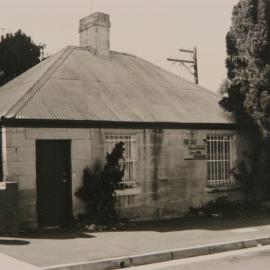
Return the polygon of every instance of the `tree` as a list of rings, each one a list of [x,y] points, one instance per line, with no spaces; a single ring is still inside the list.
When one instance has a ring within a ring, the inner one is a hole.
[[[9,33],[5,36],[1,36],[0,47],[0,86],[1,86],[19,75],[40,62],[43,59],[45,46],[45,44],[37,45],[32,41],[31,37],[28,36],[20,30],[13,34]]]
[[[124,146],[124,142],[118,142],[115,146],[111,153],[107,153],[106,160],[107,161],[104,167],[104,169],[101,175],[101,195],[102,209],[107,212],[111,219],[114,220],[116,219],[115,205],[116,199],[116,195],[115,191],[117,186],[122,180],[125,170],[125,165],[122,169],[119,161],[124,158],[123,154],[125,150]]]
[[[226,37],[227,51],[226,68],[227,66],[227,82],[224,84],[226,89],[225,94],[220,103],[224,109],[234,114],[239,129],[249,135],[251,142],[252,150],[251,173],[253,181],[253,188],[260,187],[259,194],[263,190],[269,192],[266,188],[266,184],[269,189],[270,175],[269,167],[270,161],[270,62],[270,0],[240,0],[238,4],[234,7],[232,15],[232,25]]]
[[[118,142],[115,146],[111,153],[107,153],[105,166],[102,168],[99,162],[96,163],[93,169],[87,168],[84,170],[83,179],[83,186],[76,192],[76,196],[86,203],[87,207],[87,211],[86,215],[80,215],[81,219],[85,219],[87,223],[92,223],[100,225],[116,225],[118,222],[117,214],[115,209],[116,197],[116,191],[117,185],[121,182],[124,175],[125,167],[121,167],[119,160],[124,158],[123,154],[125,150],[123,142]]]

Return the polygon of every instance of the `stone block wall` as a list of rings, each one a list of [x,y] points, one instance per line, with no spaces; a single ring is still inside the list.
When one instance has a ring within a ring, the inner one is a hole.
[[[199,207],[211,200],[215,199],[219,196],[228,196],[232,198],[241,198],[241,193],[237,190],[233,189],[220,192],[213,192],[216,190],[207,188],[207,160],[184,160],[184,139],[196,139],[198,145],[205,144],[205,140],[208,134],[217,134],[226,135],[235,134],[235,131],[221,130],[179,130],[175,129],[157,130],[146,129],[142,130],[107,130],[101,129],[92,131],[93,144],[92,150],[93,160],[97,159],[104,160],[105,154],[104,147],[105,143],[104,139],[106,134],[128,134],[133,136],[136,141],[136,180],[139,187],[133,194],[131,190],[122,191],[118,192],[118,210],[121,216],[134,220],[146,220],[162,218],[162,219],[180,217],[184,215],[188,212],[190,207]],[[237,158],[236,163],[243,158],[242,151],[246,146],[241,146],[239,151],[235,153]],[[238,137],[237,142],[241,143]]]
[[[21,227],[37,227],[36,201],[37,197],[36,184],[36,140],[63,139],[71,140],[72,189],[72,203],[74,216],[84,211],[84,205],[74,194],[82,184],[83,170],[88,166],[93,167],[96,162],[104,163],[105,157],[105,135],[112,134],[127,134],[136,139],[136,180],[138,187],[118,192],[118,210],[121,216],[134,220],[181,217],[188,211],[190,206],[197,207],[219,196],[226,195],[239,198],[241,194],[235,190],[216,193],[207,188],[207,160],[184,160],[184,139],[191,138],[196,139],[198,144],[204,144],[207,134],[235,134],[235,131],[221,130],[188,130],[168,129],[164,130],[140,129],[89,129],[55,128],[9,128],[2,130],[5,134],[3,154],[3,167],[5,180],[17,181],[19,192],[19,218]],[[246,147],[242,145],[237,154],[238,161],[242,159],[241,151]],[[242,144],[238,138],[238,144]]]
[[[4,130],[6,139],[4,153],[3,157],[4,179],[8,181],[18,181],[19,197],[19,219],[21,228],[27,228],[31,227],[35,228],[37,225],[36,200],[37,202],[36,176],[36,140],[71,140],[71,154],[72,176],[73,212],[75,216],[80,212],[84,211],[84,206],[82,203],[74,194],[81,185],[83,172],[86,166],[91,165],[91,131],[88,129],[72,129],[50,128],[8,128]]]
[[[4,189],[0,188],[0,234],[5,233],[13,233],[17,231],[18,225],[17,211],[18,197],[18,187],[17,183],[7,182],[5,183],[5,187]]]

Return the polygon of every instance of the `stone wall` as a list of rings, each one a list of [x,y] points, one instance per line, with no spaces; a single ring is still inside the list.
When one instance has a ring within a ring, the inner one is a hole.
[[[239,198],[242,194],[235,188],[221,191],[216,189],[207,188],[207,164],[206,160],[184,160],[184,139],[196,139],[198,145],[205,144],[205,140],[208,134],[235,134],[235,131],[201,130],[154,130],[146,129],[144,130],[96,130],[92,132],[95,145],[92,147],[93,151],[93,160],[96,159],[104,160],[104,134],[132,134],[136,140],[137,148],[136,177],[140,190],[128,190],[118,192],[118,211],[122,216],[133,220],[137,220],[180,217],[186,214],[191,206],[198,207],[215,198],[225,195],[234,198]],[[242,159],[242,150],[246,147],[242,145],[239,152],[235,153],[238,160]],[[239,135],[236,144],[240,144]]]
[[[188,210],[190,206],[197,207],[218,196],[226,195],[238,198],[241,194],[237,191],[212,192],[215,191],[207,188],[207,165],[206,160],[184,160],[183,156],[184,146],[184,139],[191,138],[196,139],[198,144],[204,144],[207,134],[234,134],[234,131],[180,130],[175,129],[169,130],[133,129],[128,130],[116,129],[75,129],[53,128],[6,128],[5,132],[4,149],[4,176],[6,180],[18,181],[19,191],[19,218],[21,227],[37,227],[36,202],[36,159],[35,146],[36,140],[45,139],[66,139],[71,140],[72,188],[74,194],[82,184],[82,175],[85,167],[94,165],[98,161],[103,163],[105,158],[105,134],[124,134],[132,135],[136,141],[136,180],[139,188],[122,190],[118,192],[118,211],[124,217],[136,220],[179,217],[184,215]],[[75,216],[84,211],[83,203],[73,195],[73,212]],[[237,148],[242,150],[237,153],[238,160],[242,159],[241,153],[245,146]],[[239,137],[237,137],[237,144],[240,144]]]
[[[3,183],[4,182],[0,183],[0,233],[13,233],[17,231],[17,221],[18,223],[17,214],[18,191],[18,187],[17,183],[13,183],[9,182]],[[5,183],[5,187],[1,186]]]
[[[7,128],[5,131],[6,137],[3,166],[4,170],[4,179],[10,181],[17,181],[19,190],[19,213],[20,227],[37,227],[36,199],[37,201],[36,179],[36,140],[48,139],[72,140],[71,147],[72,179],[73,194],[78,189],[81,184],[83,169],[87,166],[91,165],[91,131],[88,129],[65,129],[27,128]],[[84,206],[74,194],[73,196],[73,211],[75,215],[84,210]]]

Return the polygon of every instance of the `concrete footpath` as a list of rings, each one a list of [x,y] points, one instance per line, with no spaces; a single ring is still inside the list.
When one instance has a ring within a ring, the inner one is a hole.
[[[38,267],[24,262],[18,260],[14,258],[8,256],[4,254],[0,253],[0,269],[11,270],[35,270],[42,269]]]
[[[146,223],[139,226],[135,226],[124,231],[110,232],[97,232],[93,233],[70,230],[59,230],[30,233],[24,233],[15,238],[9,237],[0,237],[0,253],[5,254],[18,260],[45,269],[73,270],[96,269],[102,270],[125,267],[132,265],[139,265],[195,256],[211,254],[221,252],[270,244],[270,219],[265,219],[259,219],[231,220],[221,220],[217,219],[201,220],[179,220],[156,223]],[[5,267],[5,269],[25,269],[20,267],[14,268]]]

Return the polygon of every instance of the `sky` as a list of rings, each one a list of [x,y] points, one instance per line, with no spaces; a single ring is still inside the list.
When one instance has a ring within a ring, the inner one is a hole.
[[[169,57],[189,59],[189,54],[180,53],[178,49],[192,49],[197,46],[198,54],[199,84],[211,90],[216,92],[226,77],[225,61],[226,55],[226,49],[225,38],[231,24],[232,7],[240,0],[0,0],[0,29],[2,33],[15,31],[20,29],[32,37],[35,43],[46,43],[46,52],[50,55],[68,45],[79,45],[78,25],[79,19],[97,11],[110,14],[111,22],[111,50],[130,53],[143,58],[189,80],[193,81],[193,77],[186,69],[166,60]]]

